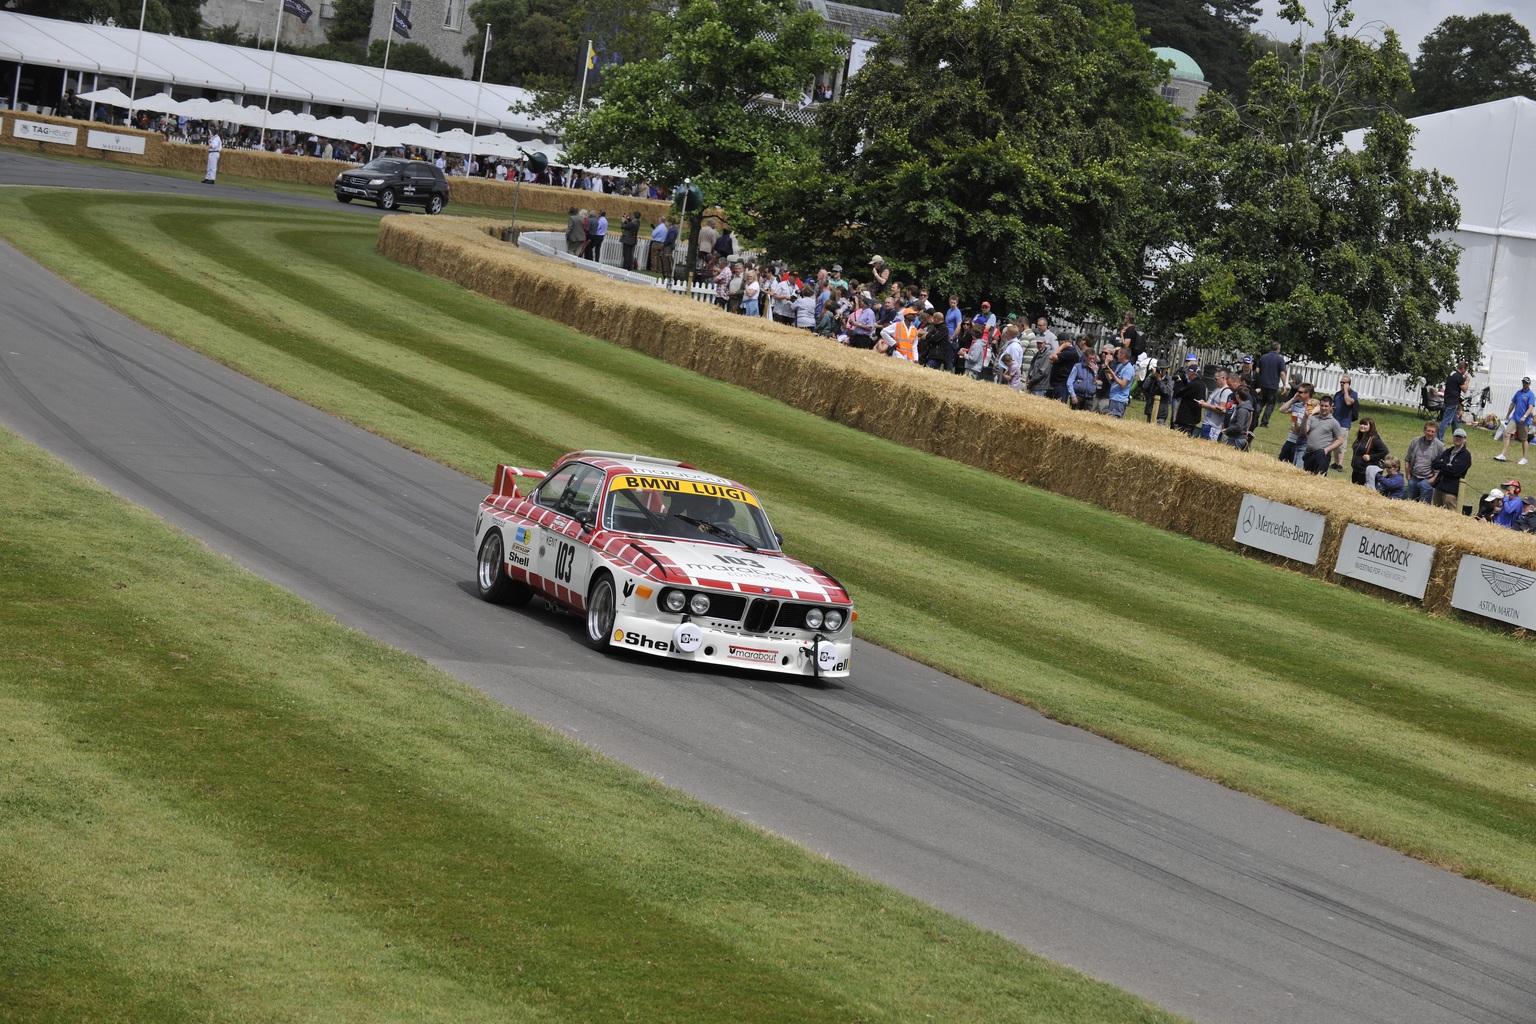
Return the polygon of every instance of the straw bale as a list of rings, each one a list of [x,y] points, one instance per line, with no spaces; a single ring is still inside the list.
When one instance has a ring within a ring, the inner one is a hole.
[[[0,115],[6,123],[0,134],[0,145],[30,152],[60,153],[110,162],[144,166],[163,166],[163,150],[168,148],[163,137],[158,134],[104,123],[78,120],[43,114],[7,110]],[[14,137],[14,123],[17,119],[77,128],[76,144],[68,145]],[[89,148],[86,144],[89,130],[101,131],[143,138],[145,142],[145,154],[122,153]]]
[[[610,231],[617,235],[619,221],[625,211],[639,210],[646,221],[653,223],[671,209],[669,201],[587,191],[554,186],[523,184],[518,191],[515,183],[483,178],[454,178],[450,179],[452,200],[458,202],[512,208],[515,190],[520,192],[516,201],[519,208],[531,211],[565,214],[572,208],[602,209],[607,211],[611,222]]]
[[[1275,459],[1205,442],[1144,422],[1068,411],[1061,404],[837,345],[783,325],[723,315],[719,310],[660,290],[626,286],[595,275],[571,274],[558,264],[499,242],[492,222],[389,216],[381,222],[378,250],[384,255],[542,317],[863,431],[1115,511],[1128,517],[1233,550],[1237,511],[1245,491],[1325,516],[1323,551],[1315,568],[1243,548],[1243,552],[1330,580],[1345,526],[1352,522],[1434,546],[1437,553],[1423,607],[1446,612],[1459,559],[1467,553],[1536,570],[1536,539],[1413,502],[1388,502],[1356,485],[1306,474]],[[1370,584],[1348,581],[1352,587],[1387,595]]]

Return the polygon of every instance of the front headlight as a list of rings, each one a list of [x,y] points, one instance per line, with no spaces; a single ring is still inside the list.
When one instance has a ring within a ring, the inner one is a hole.
[[[688,602],[688,606],[691,613],[695,615],[702,615],[708,612],[710,605],[710,599],[707,594],[697,593],[692,595]]]
[[[824,624],[826,629],[830,632],[835,632],[840,629],[844,622],[844,613],[836,609],[826,611],[824,618]]]
[[[814,629],[820,629],[823,623],[823,614],[821,610],[817,608],[811,608],[806,611],[805,617],[805,621],[807,628]]]
[[[687,595],[681,591],[671,590],[665,594],[662,604],[665,610],[674,613],[679,613],[683,611],[687,603]]]
[[[368,184],[371,186],[378,186],[384,184],[385,179],[381,178],[375,178],[369,180]]]

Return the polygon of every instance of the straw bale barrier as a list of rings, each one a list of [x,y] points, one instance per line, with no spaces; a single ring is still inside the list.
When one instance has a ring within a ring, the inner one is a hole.
[[[611,224],[610,230],[616,233],[619,221],[625,212],[638,210],[647,222],[654,223],[672,209],[668,201],[525,183],[521,186],[518,207],[529,211],[565,214],[572,208],[606,210]],[[457,202],[512,208],[515,183],[482,178],[456,178],[450,178],[452,201]]]
[[[382,219],[377,249],[384,255],[522,310],[869,433],[1106,508],[1143,522],[1230,549],[1239,507],[1245,491],[1323,515],[1327,523],[1316,567],[1244,548],[1248,554],[1352,587],[1406,601],[1390,591],[1332,575],[1345,525],[1350,521],[1438,548],[1423,607],[1449,612],[1454,575],[1463,553],[1536,570],[1536,539],[1422,504],[1384,499],[1352,484],[1305,474],[1278,460],[1184,437],[1162,426],[1068,411],[1060,404],[852,349],[767,321],[725,316],[717,309],[662,291],[623,285],[595,275],[569,273],[563,266],[498,241],[499,226],[490,221],[395,216]]]
[[[16,110],[0,110],[0,119],[5,123],[0,132],[0,145],[34,153],[59,153],[111,162],[143,166],[163,166],[164,157],[162,151],[168,147],[163,137],[157,133],[116,126],[104,123],[78,120]],[[14,137],[15,124],[18,120],[35,122],[77,129],[76,141],[73,145]],[[145,140],[145,154],[126,153],[89,148],[86,144],[90,130],[107,132]],[[205,162],[206,149],[198,148]]]

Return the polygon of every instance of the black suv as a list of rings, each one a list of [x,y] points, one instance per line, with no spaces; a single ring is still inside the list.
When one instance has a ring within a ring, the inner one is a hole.
[[[335,180],[334,189],[337,200],[347,204],[355,198],[374,202],[383,210],[392,210],[402,205],[422,206],[427,214],[439,214],[448,202],[449,188],[442,170],[428,162],[401,158],[377,158],[361,167],[343,171]]]

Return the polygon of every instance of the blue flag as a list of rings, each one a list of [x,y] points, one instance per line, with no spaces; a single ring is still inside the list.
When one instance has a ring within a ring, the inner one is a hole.
[[[313,12],[310,6],[301,0],[283,0],[283,8],[285,12],[292,14],[299,18],[303,23],[307,23]]]
[[[413,27],[409,18],[399,9],[395,7],[393,17],[393,31],[406,39],[410,39],[410,31]]]

